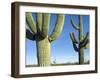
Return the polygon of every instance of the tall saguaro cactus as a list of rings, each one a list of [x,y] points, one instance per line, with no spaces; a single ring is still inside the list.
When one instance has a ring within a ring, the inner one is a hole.
[[[37,51],[38,65],[41,66],[50,66],[51,62],[50,61],[50,43],[58,38],[62,30],[64,24],[65,16],[66,15],[60,14],[57,15],[57,20],[54,26],[55,26],[53,30],[53,31],[49,37],[48,33],[49,29],[50,19],[51,14],[47,13],[37,13],[36,22],[34,19],[34,17],[33,17],[31,12],[27,12],[26,15],[26,21],[30,29],[29,31],[27,28],[26,33],[26,37],[31,40],[34,41],[34,40],[36,41]]]
[[[71,23],[74,28],[78,31],[78,41],[76,38],[74,33],[72,32],[70,35],[73,45],[75,51],[77,51],[79,55],[79,64],[83,64],[84,62],[84,49],[85,49],[89,47],[89,33],[88,31],[86,35],[84,38],[83,31],[83,27],[82,20],[82,16],[80,15],[78,16],[79,20],[79,24],[77,26],[74,22],[72,18],[71,21]]]

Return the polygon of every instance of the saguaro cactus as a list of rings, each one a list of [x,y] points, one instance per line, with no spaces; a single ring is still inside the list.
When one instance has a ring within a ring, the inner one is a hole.
[[[50,66],[51,62],[50,61],[50,43],[55,40],[57,39],[61,32],[64,24],[65,15],[61,14],[58,14],[57,16],[57,20],[55,24],[55,26],[53,30],[53,31],[49,37],[48,33],[49,29],[50,19],[51,14],[47,13],[37,13],[37,17],[35,22],[34,18],[35,17],[33,17],[31,12],[27,12],[26,15],[26,21],[30,29],[29,31],[27,28],[26,33],[26,37],[29,39],[34,41],[34,40],[36,41],[37,51],[38,66]]]
[[[83,31],[83,27],[82,20],[82,16],[80,15],[78,16],[79,20],[79,24],[77,26],[74,22],[72,18],[71,21],[71,23],[74,28],[78,31],[78,41],[76,38],[74,33],[72,32],[70,35],[73,45],[75,51],[77,51],[79,55],[79,64],[83,64],[84,62],[84,49],[85,49],[89,47],[89,33],[88,31],[86,35],[84,38]]]
[[[54,64],[58,63],[56,61],[56,57],[53,61],[53,65]]]

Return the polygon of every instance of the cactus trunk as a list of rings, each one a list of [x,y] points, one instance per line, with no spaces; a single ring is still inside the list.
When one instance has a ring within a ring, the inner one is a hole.
[[[37,50],[37,56],[38,62],[38,66],[50,66],[50,43],[47,37],[45,39],[41,40],[36,40]]]
[[[84,49],[83,48],[79,50],[79,64],[83,64],[84,62]]]
[[[79,30],[79,41],[80,43],[83,39],[83,35],[82,22],[82,16],[79,16],[79,27],[80,25]],[[80,48],[81,45],[79,43],[79,49],[80,47],[79,52],[79,64],[83,64],[84,62],[84,48]]]

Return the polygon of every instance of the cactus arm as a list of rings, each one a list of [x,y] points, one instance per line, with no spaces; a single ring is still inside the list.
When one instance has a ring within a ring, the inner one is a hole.
[[[43,16],[43,22],[42,31],[45,37],[48,35],[49,27],[50,19],[50,15],[52,14],[48,13],[44,13]]]
[[[85,47],[89,42],[89,33],[88,31],[85,37],[80,43],[80,47]]]
[[[26,38],[28,38],[30,40],[34,41],[35,39],[35,35],[33,35],[27,28],[26,31]]]
[[[78,51],[78,46],[77,48],[76,42],[73,36],[73,32],[72,34],[71,32],[70,37],[72,41],[73,46],[75,51]]]
[[[78,41],[77,41],[74,33],[72,32],[70,35],[71,39],[74,43],[78,43]]]
[[[26,20],[28,25],[34,34],[35,33],[37,32],[36,28],[36,24],[33,17],[31,12],[27,12],[29,13],[26,13]]]
[[[79,50],[76,44],[73,42],[73,46],[75,51],[78,52]]]
[[[42,27],[42,13],[37,13],[37,31],[41,31]]]
[[[57,39],[61,32],[63,28],[65,17],[65,15],[63,14],[58,14],[56,23],[52,33],[49,37],[49,41],[51,42]]]
[[[85,49],[89,48],[89,42],[88,42],[85,47]]]
[[[87,32],[86,37],[85,36],[84,41],[87,39],[89,39],[89,32]]]
[[[79,30],[79,28],[74,22],[72,18],[71,19],[71,23],[74,29],[75,28],[77,30]]]
[[[85,46],[89,43],[89,39],[88,39],[82,44],[80,44],[80,49],[84,47],[85,49]]]
[[[88,44],[89,44],[88,42],[84,48],[86,49],[90,47],[89,46]],[[83,34],[83,38],[84,40],[84,36]]]

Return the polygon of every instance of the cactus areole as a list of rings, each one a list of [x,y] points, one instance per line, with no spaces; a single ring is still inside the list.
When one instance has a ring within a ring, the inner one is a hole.
[[[38,66],[49,66],[51,65],[50,58],[50,46],[51,42],[57,39],[62,31],[62,30],[64,23],[65,15],[61,14],[58,14],[57,16],[57,20],[54,26],[55,26],[52,33],[50,34],[52,35],[48,35],[50,20],[50,18],[51,14],[47,13],[37,13],[37,17],[35,22],[34,19],[34,17],[33,17],[31,12],[27,12],[26,15],[26,21],[30,29],[29,31],[27,28],[26,33],[26,37],[31,40],[33,41],[35,40],[36,42],[37,52]]]
[[[82,16],[80,15],[78,16],[79,20],[79,25],[76,25],[73,20],[74,19],[71,19],[71,23],[74,28],[78,31],[78,41],[76,38],[73,32],[70,34],[70,35],[73,45],[75,51],[78,52],[79,56],[79,64],[84,64],[84,49],[88,48],[89,46],[89,33],[88,31],[86,35],[84,38],[83,31],[82,18]],[[77,45],[78,43],[78,47]]]

